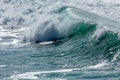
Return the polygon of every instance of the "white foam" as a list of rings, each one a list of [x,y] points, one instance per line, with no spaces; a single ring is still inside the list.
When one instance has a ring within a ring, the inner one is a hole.
[[[9,45],[16,46],[18,43],[19,45],[19,41],[21,34],[20,36],[20,31],[24,29],[20,28],[22,29],[16,29],[12,30],[4,29],[1,25],[0,28],[0,45],[5,46],[0,48],[5,48],[9,46]]]
[[[40,44],[45,45],[55,43],[52,41],[48,41],[50,42],[42,42],[38,44]]]
[[[107,3],[119,4],[120,4],[120,0],[102,0]]]
[[[6,33],[2,32],[0,32],[0,37],[3,37],[1,36],[6,35]]]
[[[0,26],[0,30],[2,30],[2,26]]]
[[[117,60],[117,59],[120,55],[120,51],[118,51],[114,56],[112,60],[112,62]]]
[[[24,31],[29,29],[29,27],[24,27],[20,29],[18,30],[20,31]]]
[[[6,67],[6,65],[0,65],[0,68]]]
[[[0,27],[0,31],[5,31],[5,30],[1,25]]]
[[[58,29],[56,28],[57,22],[56,16],[55,18],[52,16],[47,15],[47,16],[44,15],[42,16],[38,19],[42,21],[40,22],[35,22],[32,26],[28,31],[26,31],[25,35],[24,33],[23,41],[27,42],[31,41],[29,42],[42,42],[49,41],[53,41],[59,38],[60,37]]]
[[[105,63],[107,62],[101,62],[103,63],[99,63],[95,65],[87,67],[82,68],[84,69],[96,69],[104,67],[109,64]]]
[[[71,72],[75,70],[79,70],[77,69],[62,69],[64,70],[59,70],[47,71],[33,72],[28,72],[21,74],[12,75],[10,78],[11,79],[34,79],[34,80],[39,78],[35,75],[47,74],[54,73],[66,73]]]
[[[9,30],[1,29],[0,32],[0,37],[8,37],[6,36],[11,37],[17,37],[17,33],[15,33],[15,30],[11,31],[13,30]],[[18,32],[18,31],[17,30],[17,32]]]
[[[95,32],[92,37],[93,38],[98,41],[99,41],[103,39],[107,36],[107,33],[108,29],[106,29],[99,27],[101,28],[98,28]]]

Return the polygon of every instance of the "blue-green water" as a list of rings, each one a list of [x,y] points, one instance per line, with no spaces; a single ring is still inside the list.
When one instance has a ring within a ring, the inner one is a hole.
[[[120,12],[120,5],[119,0],[114,1],[108,0],[105,1],[101,0],[85,0],[87,1],[81,0],[82,1],[76,0],[50,0],[52,1],[46,0],[1,0],[0,3],[1,7],[0,8],[0,80],[120,80],[120,51],[119,53],[120,45],[120,39],[119,35],[120,29]]]

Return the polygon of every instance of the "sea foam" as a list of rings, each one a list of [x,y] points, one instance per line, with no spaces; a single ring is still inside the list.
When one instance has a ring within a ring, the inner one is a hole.
[[[28,72],[21,74],[12,75],[10,78],[11,79],[31,79],[29,80],[33,79],[37,79],[39,78],[35,75],[47,74],[56,73],[67,73],[71,72],[75,70],[78,70],[76,69],[62,69],[64,70],[59,70],[47,71],[33,72]]]

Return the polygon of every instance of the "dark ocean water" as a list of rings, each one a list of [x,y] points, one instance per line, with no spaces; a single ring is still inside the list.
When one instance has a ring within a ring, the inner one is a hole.
[[[112,0],[81,0],[82,1],[76,0],[19,0],[0,0],[0,80],[120,80],[120,32],[120,1],[116,0],[112,1]]]

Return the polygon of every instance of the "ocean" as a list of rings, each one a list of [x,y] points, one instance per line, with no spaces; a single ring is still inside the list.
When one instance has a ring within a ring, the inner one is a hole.
[[[0,0],[0,80],[120,80],[120,0]]]

